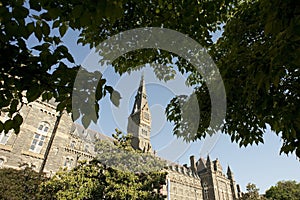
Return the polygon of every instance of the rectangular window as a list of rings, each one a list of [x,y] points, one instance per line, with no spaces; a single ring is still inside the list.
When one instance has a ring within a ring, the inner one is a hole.
[[[68,168],[72,167],[73,163],[73,158],[68,158],[68,157],[65,159],[64,166]]]
[[[45,136],[37,133],[35,133],[30,147],[30,151],[32,151],[36,153],[40,153],[41,150],[45,140]]]
[[[0,144],[4,144],[4,146],[7,142],[11,134],[11,131],[9,131],[6,135],[4,132],[4,131],[0,133]]]

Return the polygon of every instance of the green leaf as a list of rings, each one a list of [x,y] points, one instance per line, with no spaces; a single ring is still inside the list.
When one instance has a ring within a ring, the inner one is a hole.
[[[8,120],[4,123],[4,132],[7,133],[9,132],[10,129],[11,131],[12,127],[13,129],[15,125],[13,120],[10,119]]]
[[[14,115],[13,121],[19,126],[23,123],[23,117],[18,113],[15,117]]]
[[[91,122],[91,118],[87,115],[83,115],[82,119],[82,123],[85,129],[87,129],[89,126]]]
[[[32,102],[36,100],[37,98],[41,96],[42,91],[40,90],[39,86],[40,85],[34,84],[34,86],[29,89],[26,93],[26,97],[28,101],[28,102]]]
[[[60,23],[60,20],[56,20],[56,22],[55,20],[52,26],[53,29],[59,27]]]
[[[34,26],[34,22],[31,22],[27,24],[27,30],[29,33],[29,37],[34,31],[35,27]]]
[[[40,41],[42,40],[42,29],[41,28],[37,23],[35,29],[34,33],[37,39]]]
[[[33,9],[37,11],[41,11],[41,7],[39,3],[39,1],[33,0],[29,0],[29,4],[31,9]]]
[[[2,123],[0,120],[0,133],[3,131],[4,127],[3,121]]]
[[[64,22],[62,25],[61,23],[61,26],[59,28],[59,32],[61,37],[63,37],[64,36],[66,32],[68,27],[67,26]]]
[[[20,102],[16,99],[13,99],[13,100],[10,105],[10,110],[9,111],[11,114],[16,112],[17,111],[17,107],[19,103]]]
[[[42,31],[44,35],[44,36],[48,36],[50,33],[50,29],[49,25],[45,22],[43,22],[42,25]]]
[[[53,94],[50,92],[46,92],[42,94],[42,101],[49,100],[53,97]]]

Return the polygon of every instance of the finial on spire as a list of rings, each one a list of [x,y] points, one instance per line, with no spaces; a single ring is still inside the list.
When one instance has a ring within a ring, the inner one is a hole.
[[[141,79],[138,91],[139,93],[145,95],[143,96],[148,96],[146,94],[145,81],[144,76],[144,72],[142,72]]]

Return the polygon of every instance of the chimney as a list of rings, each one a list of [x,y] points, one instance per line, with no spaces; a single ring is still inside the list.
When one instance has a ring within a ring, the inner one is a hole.
[[[196,168],[195,157],[194,156],[190,156],[190,158],[191,170],[195,173],[196,173],[196,169],[198,168]]]

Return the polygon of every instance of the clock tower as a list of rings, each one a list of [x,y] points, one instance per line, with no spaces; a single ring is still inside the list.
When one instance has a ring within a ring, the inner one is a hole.
[[[127,133],[132,134],[133,136],[131,144],[134,149],[138,149],[144,152],[152,152],[152,148],[150,140],[151,124],[151,116],[149,107],[147,99],[146,89],[145,86],[144,75],[142,75],[139,87],[137,93],[135,97],[135,100],[132,111],[128,119]]]

